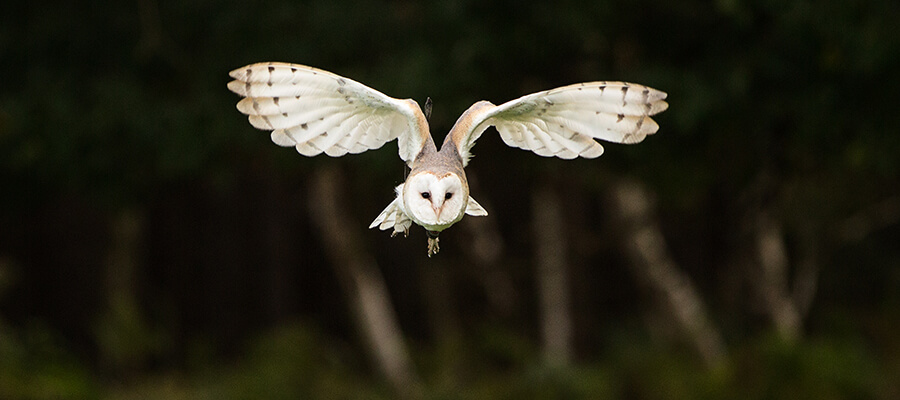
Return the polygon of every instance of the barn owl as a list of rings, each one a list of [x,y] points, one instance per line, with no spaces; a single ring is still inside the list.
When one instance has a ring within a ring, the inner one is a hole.
[[[524,96],[497,106],[487,101],[476,102],[460,116],[438,150],[430,132],[426,112],[430,113],[430,101],[425,112],[411,99],[395,99],[355,81],[323,70],[296,64],[267,62],[253,64],[233,70],[227,88],[245,98],[237,102],[237,110],[249,116],[250,124],[259,129],[271,131],[271,140],[280,146],[293,147],[302,155],[313,156],[323,153],[335,157],[382,147],[387,142],[397,138],[400,158],[411,168],[407,180],[395,188],[396,197],[376,218],[369,227],[407,234],[412,222],[425,228],[428,238],[428,257],[439,252],[438,234],[467,216],[487,216],[487,211],[471,197],[464,169],[472,155],[471,150],[475,142],[489,126],[494,126],[507,145],[531,151],[541,156],[566,159],[599,157],[605,149],[595,139],[619,143],[637,143],[658,130],[658,125],[649,117],[667,109],[666,93],[639,84],[600,81],[575,84]]]

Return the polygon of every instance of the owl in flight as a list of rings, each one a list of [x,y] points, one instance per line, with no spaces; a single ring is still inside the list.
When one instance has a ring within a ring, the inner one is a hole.
[[[531,151],[541,156],[573,159],[577,157],[596,158],[605,150],[595,139],[619,143],[637,143],[658,130],[658,125],[649,117],[667,109],[666,93],[639,84],[600,81],[575,84],[528,95],[497,106],[487,101],[476,102],[460,116],[438,150],[429,130],[430,101],[426,103],[425,112],[411,99],[395,99],[355,81],[323,70],[296,64],[268,62],[253,64],[233,70],[227,88],[245,98],[238,102],[237,109],[248,116],[251,124],[258,129],[271,130],[271,140],[280,146],[293,147],[306,157],[323,153],[335,157],[382,147],[386,142],[397,139],[400,157],[411,170],[405,182],[395,188],[396,197],[369,226],[406,234],[413,222],[425,228],[428,238],[428,256],[438,253],[438,234],[462,219],[464,215],[486,216],[488,212],[471,197],[464,169],[472,155],[471,150],[475,142],[489,126],[494,126],[507,145]]]

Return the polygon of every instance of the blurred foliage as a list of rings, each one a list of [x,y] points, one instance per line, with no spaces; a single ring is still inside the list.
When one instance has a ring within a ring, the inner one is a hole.
[[[506,359],[514,365],[525,366],[506,370],[481,366],[458,377],[455,388],[439,383],[443,368],[436,364],[425,368],[427,386],[425,397],[440,399],[603,398],[679,399],[742,399],[811,397],[821,399],[854,399],[891,398],[888,377],[876,369],[876,356],[857,343],[815,340],[796,346],[774,337],[762,337],[737,347],[731,361],[709,372],[689,357],[657,351],[652,343],[641,339],[625,338],[602,360],[581,366],[557,369],[541,366],[533,353],[522,353]],[[354,358],[352,346],[329,338],[304,323],[286,323],[280,327],[253,339],[241,359],[197,365],[182,371],[148,375],[126,383],[122,382],[110,384],[102,397],[111,399],[214,399],[393,398],[388,388],[372,379]],[[3,375],[5,381],[24,385],[4,387],[4,398],[86,398],[100,395],[83,368],[57,355],[45,354],[38,364],[40,371],[20,364],[5,370],[32,374],[25,382]],[[6,349],[3,354],[6,365],[22,361],[22,357]],[[517,341],[517,334],[508,331],[498,345]],[[30,343],[22,347],[47,352],[46,344]],[[483,348],[487,355],[500,349]]]
[[[462,336],[443,340],[423,300],[424,237],[417,231],[404,240],[373,231],[365,244],[382,267],[428,398],[624,398],[647,399],[748,398],[887,399],[900,397],[900,352],[895,335],[900,328],[900,226],[888,219],[854,240],[843,240],[839,229],[849,218],[900,195],[900,101],[900,38],[896,28],[900,7],[896,1],[568,1],[549,3],[462,0],[431,3],[406,0],[224,2],[139,0],[135,2],[3,2],[0,13],[0,129],[0,399],[100,398],[392,398],[390,389],[365,362],[339,290],[306,214],[307,181],[320,163],[334,163],[347,172],[347,196],[354,201],[347,225],[363,227],[387,202],[404,172],[392,143],[380,151],[339,159],[302,157],[274,146],[233,108],[238,98],[226,90],[227,71],[252,62],[274,60],[308,64],[345,75],[393,96],[434,99],[433,132],[439,139],[466,106],[482,98],[497,102],[572,82],[606,79],[634,81],[668,91],[671,109],[659,117],[661,132],[638,146],[609,145],[601,160],[553,161],[505,147],[494,134],[480,138],[470,169],[476,199],[487,206],[506,243],[501,263],[491,267],[508,274],[521,298],[506,315],[485,305],[462,226],[443,235],[441,261],[455,267],[449,283]],[[729,360],[709,371],[681,348],[647,334],[640,317],[642,303],[600,212],[605,188],[622,174],[636,176],[653,190],[674,256],[701,289],[729,343]],[[573,255],[578,357],[572,367],[554,369],[541,365],[535,331],[527,201],[537,176],[550,176],[568,194]],[[776,338],[739,280],[752,273],[736,267],[747,212],[769,209],[782,224],[793,262],[811,235],[822,279],[802,337],[797,343]],[[136,284],[124,290],[131,298],[109,300],[111,221],[132,211],[142,216],[142,240],[135,250]]]
[[[0,323],[0,397],[8,399],[55,399],[97,398],[102,392],[98,382],[94,380],[88,367],[66,348],[65,341],[60,339],[48,326],[35,325],[15,330],[4,323]]]

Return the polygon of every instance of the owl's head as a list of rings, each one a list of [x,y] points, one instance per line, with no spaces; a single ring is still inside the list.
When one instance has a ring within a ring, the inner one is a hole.
[[[409,177],[403,189],[403,200],[407,211],[412,219],[427,229],[437,231],[443,230],[461,219],[466,209],[468,194],[468,187],[457,174],[451,172],[437,175],[429,171],[423,171]]]

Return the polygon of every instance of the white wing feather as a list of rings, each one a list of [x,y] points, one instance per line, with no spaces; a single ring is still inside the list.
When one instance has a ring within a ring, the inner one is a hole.
[[[428,131],[427,121],[418,104],[411,100],[401,100],[390,97],[359,83],[323,70],[296,64],[270,62],[253,64],[231,71],[230,76],[235,79],[228,84],[229,89],[244,97],[237,105],[237,109],[248,116],[250,123],[258,129],[272,130],[272,141],[281,146],[294,146],[302,155],[313,156],[322,153],[335,157],[379,148],[389,141],[399,137],[399,151],[401,159],[410,163],[423,147]]]
[[[370,229],[376,227],[383,231],[393,228],[392,236],[400,233],[407,234],[412,222],[411,218],[407,214],[403,206],[402,195],[404,184],[400,184],[395,189],[396,197],[376,218],[369,226]]]
[[[530,150],[541,156],[552,156],[568,159],[579,157],[594,158],[603,154],[603,148],[594,138],[619,143],[638,143],[648,135],[655,133],[659,127],[650,117],[667,109],[666,93],[641,85],[622,82],[592,82],[572,85],[532,94],[495,106],[487,102],[479,102],[472,106],[457,123],[458,128],[450,133],[465,161],[469,159],[471,147],[488,126],[495,126],[504,142],[509,146]]]

